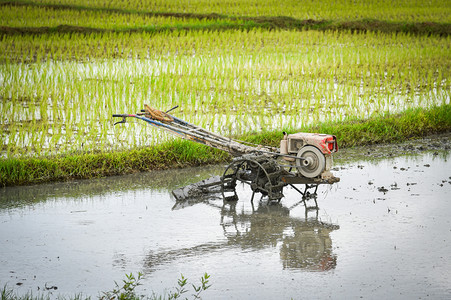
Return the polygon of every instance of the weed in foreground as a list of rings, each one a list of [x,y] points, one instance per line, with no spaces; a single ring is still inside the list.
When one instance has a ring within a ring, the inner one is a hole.
[[[181,298],[183,294],[187,300],[186,294],[191,290],[188,287],[188,279],[181,275],[174,290],[169,291],[167,295],[159,295],[153,292],[151,296],[139,295],[135,288],[143,284],[140,283],[143,277],[143,273],[138,273],[137,277],[131,273],[126,275],[126,279],[122,280],[122,286],[116,282],[114,290],[101,292],[99,300],[161,300],[173,300]],[[51,296],[42,294],[38,295],[34,295],[30,293],[20,296],[14,293],[14,290],[6,285],[0,291],[0,300],[49,300]],[[201,299],[200,294],[212,286],[209,283],[210,276],[206,272],[200,279],[200,285],[191,284],[192,288],[192,299]],[[91,297],[86,297],[81,294],[77,294],[69,298],[57,296],[59,297],[56,299],[72,299],[74,300],[91,299]]]
[[[140,282],[143,277],[143,273],[138,273],[137,278],[131,273],[126,275],[126,279],[123,280],[123,285],[121,286],[115,281],[115,288],[111,291],[103,292],[103,294],[100,298],[100,300],[125,300],[148,299],[160,300],[165,299],[172,300],[179,299],[183,295],[189,292],[189,289],[187,287],[188,283],[188,279],[181,274],[181,276],[177,283],[178,285],[175,289],[175,291],[170,291],[167,296],[163,296],[155,294],[155,293],[150,297],[143,295],[138,295],[136,289],[136,288],[142,284]],[[197,286],[195,284],[191,284],[193,291],[192,295],[193,299],[201,299],[200,294],[211,286],[209,282],[210,275],[206,273],[200,278],[201,284]]]

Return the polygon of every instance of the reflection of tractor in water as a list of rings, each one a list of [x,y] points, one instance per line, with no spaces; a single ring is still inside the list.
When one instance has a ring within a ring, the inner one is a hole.
[[[189,123],[168,114],[169,111],[163,112],[145,105],[145,109],[137,114],[116,114],[112,117],[123,117],[122,121],[116,123],[125,123],[127,117],[137,118],[182,138],[223,150],[236,157],[227,168],[217,184],[221,186],[223,197],[228,200],[236,199],[234,192],[235,187],[238,181],[249,185],[252,191],[252,201],[256,192],[260,193],[271,201],[280,201],[283,196],[283,188],[289,185],[304,196],[308,194],[308,189],[314,189],[314,194],[319,184],[332,184],[339,181],[339,178],[333,176],[330,171],[332,164],[332,154],[338,150],[336,137],[332,135],[307,133],[285,134],[280,143],[280,148],[257,145],[235,140],[221,136]],[[175,193],[176,198],[188,198],[200,191],[204,186],[197,185],[193,188],[183,189]],[[298,189],[294,184],[305,184],[304,192]]]
[[[156,269],[159,265],[166,264],[178,259],[185,259],[189,257],[201,257],[224,249],[237,248],[247,251],[257,251],[269,248],[280,248],[279,253],[282,266],[288,269],[297,269],[309,271],[327,271],[336,267],[337,259],[333,252],[330,232],[339,229],[339,226],[319,221],[317,217],[307,217],[307,208],[305,218],[290,217],[290,210],[302,201],[290,208],[286,207],[279,203],[268,205],[260,204],[257,208],[247,212],[237,212],[236,207],[237,201],[223,201],[219,198],[208,197],[197,202],[217,208],[220,212],[220,224],[227,240],[223,242],[202,244],[187,248],[151,253],[145,257],[145,268],[149,273]],[[180,203],[175,205],[173,209],[181,209],[186,207],[186,203]]]
[[[332,252],[332,241],[329,234],[334,230],[338,229],[340,226],[325,223],[311,218],[302,219],[290,217],[290,209],[280,205],[264,205],[260,206],[251,214],[237,214],[235,210],[235,205],[231,201],[230,205],[224,205],[221,209],[221,224],[224,229],[224,234],[229,241],[240,245],[243,249],[250,248],[254,248],[276,247],[280,242],[280,257],[284,268],[308,270],[313,271],[324,271],[335,268],[336,264],[336,257]]]
[[[305,222],[303,226],[299,226],[293,231],[293,235],[284,237],[280,253],[284,268],[309,270],[314,271],[325,271],[335,268],[337,261],[336,256],[332,252],[332,241],[329,233],[339,227],[323,223],[316,221],[318,222]]]

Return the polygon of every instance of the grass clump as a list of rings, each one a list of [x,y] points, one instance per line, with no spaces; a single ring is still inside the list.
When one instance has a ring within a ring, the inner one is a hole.
[[[317,127],[311,127],[314,132],[316,128],[323,132],[329,132],[336,135],[341,142],[342,147],[358,146],[383,143],[394,143],[404,141],[408,139],[417,138],[437,133],[441,133],[451,130],[451,105],[445,105],[440,107],[434,107],[430,109],[411,109],[399,114],[389,114],[364,121],[358,120],[353,120],[348,123],[342,124],[323,124]]]
[[[359,146],[382,143],[392,143],[404,141],[408,139],[417,138],[433,134],[446,132],[451,130],[451,105],[447,104],[440,106],[436,106],[429,109],[418,108],[410,109],[398,114],[387,114],[365,120],[354,118],[350,118],[342,122],[326,122],[294,129],[290,128],[285,130],[289,133],[300,132],[311,132],[324,133],[336,135],[339,142],[339,147],[346,147]],[[240,137],[242,139],[252,143],[278,146],[281,138],[281,131],[268,131],[263,133]]]
[[[38,157],[5,158],[0,160],[0,186],[29,184],[72,179],[86,179],[106,176],[126,174],[154,170],[195,166],[208,163],[217,163],[225,160],[229,157],[227,153],[190,142],[174,140],[157,146],[126,151],[99,153],[86,153],[63,156],[36,158]]]

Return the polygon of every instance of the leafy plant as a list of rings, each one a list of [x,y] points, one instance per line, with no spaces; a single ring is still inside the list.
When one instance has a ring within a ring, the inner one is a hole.
[[[154,294],[150,297],[143,295],[137,295],[136,288],[141,285],[140,281],[144,278],[142,273],[138,273],[137,278],[131,273],[126,275],[126,279],[122,280],[123,284],[121,287],[116,281],[115,284],[115,288],[111,291],[107,291],[102,293],[103,295],[98,299],[103,300],[127,300],[150,299],[157,299],[159,300],[166,299],[166,296],[162,296]],[[188,292],[190,291],[187,288],[188,283],[188,279],[181,274],[180,280],[178,279],[177,286],[174,291],[170,291],[167,296],[167,300],[173,300],[178,299]],[[200,285],[191,284],[193,291],[192,295],[193,299],[201,299],[200,294],[211,286],[209,283],[210,274],[209,276],[206,272],[200,279],[201,282]]]
[[[201,279],[201,285],[197,286],[193,284],[192,285],[194,292],[192,295],[194,300],[195,299],[200,299],[200,294],[204,291],[208,289],[212,285],[209,285],[209,280],[210,276],[206,272]],[[182,274],[181,277],[178,281],[178,287],[176,287],[176,291],[174,292],[170,292],[168,298],[168,300],[177,299],[179,298],[188,291],[185,287],[187,284],[187,278],[185,278]]]
[[[138,296],[135,291],[136,288],[141,285],[140,282],[143,276],[139,271],[137,279],[132,273],[126,275],[126,279],[123,280],[123,284],[121,287],[115,280],[115,288],[111,291],[103,292],[103,296],[100,297],[101,300],[127,300],[142,299],[144,296]]]

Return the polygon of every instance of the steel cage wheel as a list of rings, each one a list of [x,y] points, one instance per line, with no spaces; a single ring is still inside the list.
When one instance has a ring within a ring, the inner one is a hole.
[[[263,195],[273,198],[273,195],[271,179],[268,173],[265,169],[260,162],[252,159],[242,159],[233,162],[227,167],[222,177],[222,187],[223,195],[226,190],[236,186],[236,182],[237,180],[246,184],[250,186],[253,193],[252,198],[253,199],[255,193],[259,192]]]
[[[236,180],[237,180],[236,176],[239,169],[242,163],[242,161],[235,161],[228,165],[224,172],[222,177],[221,178],[221,192],[224,200],[225,199],[233,199],[238,200],[235,188],[236,186]],[[233,196],[226,196],[226,192],[233,192]]]

